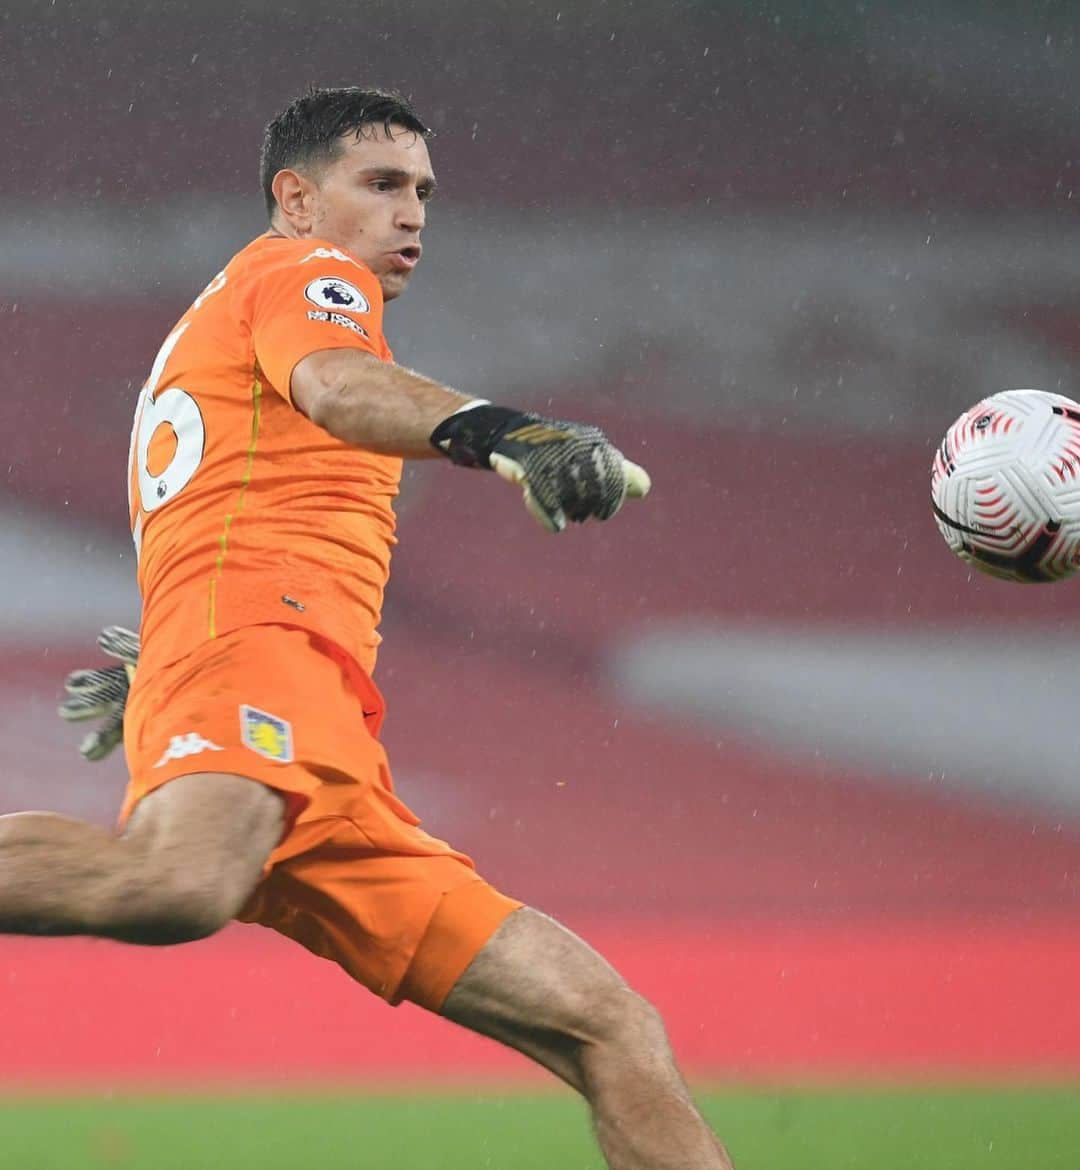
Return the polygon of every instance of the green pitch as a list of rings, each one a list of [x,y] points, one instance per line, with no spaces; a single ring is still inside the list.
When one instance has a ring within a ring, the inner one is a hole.
[[[11,1098],[0,1103],[0,1149],[4,1166],[27,1170],[481,1170],[602,1170],[581,1104],[570,1095],[412,1093],[398,1095],[336,1092],[332,1094],[149,1098]],[[724,1089],[698,1092],[698,1099],[733,1153],[739,1170],[1076,1170],[1080,1162],[1080,1086],[1044,1088],[765,1091]]]

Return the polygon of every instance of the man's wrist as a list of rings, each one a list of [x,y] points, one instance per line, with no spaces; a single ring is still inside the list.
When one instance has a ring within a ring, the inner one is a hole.
[[[490,405],[490,400],[482,398],[471,398],[453,411],[449,417],[466,412],[480,406]]]
[[[524,412],[511,408],[494,405],[482,398],[468,402],[443,420],[433,431],[430,437],[432,446],[459,466],[491,469],[489,458],[495,446],[506,432],[532,417]]]

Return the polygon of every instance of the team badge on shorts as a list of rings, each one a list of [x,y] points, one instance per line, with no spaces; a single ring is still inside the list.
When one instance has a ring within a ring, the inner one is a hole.
[[[242,740],[243,744],[263,757],[279,762],[287,763],[294,761],[291,723],[264,711],[245,705],[240,705],[240,713]]]

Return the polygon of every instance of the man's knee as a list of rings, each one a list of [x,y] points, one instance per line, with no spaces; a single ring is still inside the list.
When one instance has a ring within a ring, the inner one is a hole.
[[[550,918],[525,907],[507,919],[465,972],[444,1004],[443,1013],[455,1021],[508,1042],[527,1040],[531,1049],[540,1036],[557,1038],[563,1048],[575,1043],[606,1045],[631,1042],[667,1044],[663,1024],[651,1004],[628,986],[623,977],[584,942]]]
[[[561,1043],[576,1051],[582,1060],[588,1055],[612,1056],[620,1060],[630,1059],[637,1055],[652,1058],[668,1053],[669,1047],[665,1026],[657,1009],[644,997],[630,987],[620,975],[612,971],[597,979],[564,980],[558,988],[553,988],[547,1011],[536,1018],[540,1028],[561,1037]]]
[[[595,1046],[610,1047],[643,1051],[667,1050],[668,1044],[665,1027],[658,1011],[651,1003],[621,980],[614,980],[602,989],[596,990],[584,1001],[586,1039]]]
[[[673,1058],[663,1022],[655,1007],[620,979],[616,978],[597,986],[570,990],[560,1013],[553,1046],[562,1054],[564,1079],[590,1099],[610,1083],[613,1075],[624,1076],[628,1073],[668,1082],[673,1068]]]
[[[442,1012],[448,1018],[510,1045],[536,1059],[580,1091],[587,1091],[594,1079],[619,1066],[670,1070],[672,1061],[664,1027],[655,1007],[632,989],[612,967],[580,939],[546,916],[525,907],[509,917],[477,956],[443,1004]]]

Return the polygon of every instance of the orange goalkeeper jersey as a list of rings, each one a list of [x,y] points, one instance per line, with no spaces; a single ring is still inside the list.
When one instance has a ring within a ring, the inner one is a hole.
[[[365,452],[336,439],[295,410],[290,398],[290,373],[301,358],[321,349],[356,348],[388,362],[393,357],[382,335],[382,293],[376,278],[362,263],[324,240],[292,240],[269,232],[238,253],[195,300],[162,345],[138,401],[132,435],[129,477],[130,511],[143,604],[143,667],[166,665],[226,631],[271,621],[312,628],[342,646],[370,673],[378,644],[377,628],[394,538],[393,502],[401,475],[401,459]]]

